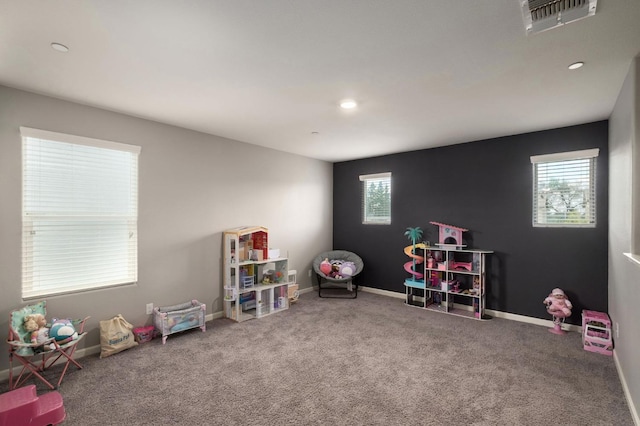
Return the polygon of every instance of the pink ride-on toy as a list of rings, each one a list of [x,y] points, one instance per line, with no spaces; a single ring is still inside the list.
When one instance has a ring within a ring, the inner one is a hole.
[[[27,386],[18,388],[0,395],[0,426],[37,426],[56,425],[62,423],[66,416],[62,398],[59,392],[55,391],[49,392],[38,397],[36,393],[36,385],[29,385]]]

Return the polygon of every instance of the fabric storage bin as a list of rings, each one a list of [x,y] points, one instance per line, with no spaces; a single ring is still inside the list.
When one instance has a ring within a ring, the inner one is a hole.
[[[153,339],[155,326],[151,325],[149,326],[137,327],[132,330],[134,334],[135,340],[140,343],[148,342]]]

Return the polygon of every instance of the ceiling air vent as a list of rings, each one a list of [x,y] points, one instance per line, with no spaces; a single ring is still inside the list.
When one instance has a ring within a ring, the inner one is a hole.
[[[527,33],[537,33],[581,19],[594,15],[596,11],[597,0],[520,0],[521,2],[525,26]]]

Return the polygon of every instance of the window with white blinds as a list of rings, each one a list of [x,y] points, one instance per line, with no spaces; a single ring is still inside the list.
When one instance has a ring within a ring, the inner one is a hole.
[[[22,297],[26,299],[137,282],[138,162],[140,147],[118,143],[21,127],[23,158],[22,269]]]
[[[362,224],[391,224],[391,172],[385,172],[376,174],[362,175],[358,178],[363,182],[362,189]]]
[[[533,167],[533,227],[596,227],[596,160],[599,153],[598,149],[585,150],[534,156],[530,157]]]

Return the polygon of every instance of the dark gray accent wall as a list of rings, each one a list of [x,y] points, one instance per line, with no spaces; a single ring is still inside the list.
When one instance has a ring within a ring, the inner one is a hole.
[[[334,248],[354,251],[363,258],[365,265],[361,284],[370,287],[404,293],[404,279],[408,276],[402,266],[408,260],[402,249],[411,243],[404,234],[407,227],[422,227],[425,241],[437,242],[437,228],[429,221],[436,221],[470,229],[464,236],[469,248],[492,250],[496,253],[490,257],[490,274],[487,291],[487,308],[527,316],[550,319],[542,302],[554,287],[563,287],[574,307],[570,323],[581,324],[581,309],[607,311],[608,199],[608,121],[601,121],[582,125],[353,161],[334,163],[334,219],[333,232]],[[600,154],[597,160],[597,226],[593,228],[533,228],[532,223],[532,167],[529,156],[599,147]],[[361,183],[358,175],[392,171],[392,225],[363,225],[361,219]]]

